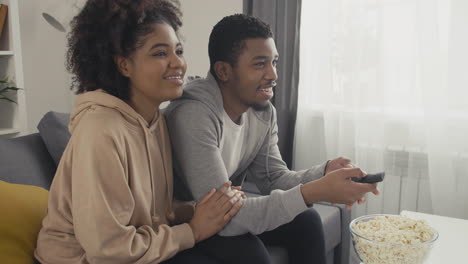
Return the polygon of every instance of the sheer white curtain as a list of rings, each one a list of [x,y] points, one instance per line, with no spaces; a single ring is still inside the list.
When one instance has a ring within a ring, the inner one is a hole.
[[[379,187],[381,196],[369,195],[367,204],[353,207],[353,216],[374,213],[398,213],[403,209],[468,219],[468,14],[468,0],[308,0],[302,2],[299,97],[294,156],[294,168],[301,169],[337,156],[347,156],[367,172],[386,171],[387,177]]]

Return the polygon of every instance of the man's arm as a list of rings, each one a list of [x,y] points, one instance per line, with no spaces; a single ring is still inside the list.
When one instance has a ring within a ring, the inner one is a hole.
[[[218,188],[229,179],[222,159],[218,141],[220,130],[216,116],[200,102],[188,102],[166,112],[166,117],[173,149],[175,164],[180,175],[187,184],[195,200],[199,201],[203,195],[213,188]],[[243,207],[231,221],[219,234],[225,236],[233,236],[247,233],[258,234],[275,228],[292,220],[299,214],[307,209],[299,186],[286,191],[276,190],[267,196],[245,199]]]
[[[321,178],[324,174],[325,169],[327,162],[318,165],[306,170],[296,171],[292,171],[287,168],[286,164],[282,159],[277,143],[278,143],[278,130],[276,118],[276,109],[272,106],[273,115],[271,121],[271,131],[266,137],[259,152],[252,163],[249,167],[249,177],[257,186],[263,194],[269,194],[271,191],[276,189],[287,190],[296,186],[302,184]]]

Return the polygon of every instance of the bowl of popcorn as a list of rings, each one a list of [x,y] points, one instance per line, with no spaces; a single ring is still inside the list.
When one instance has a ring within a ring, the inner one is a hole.
[[[377,215],[368,215],[357,218],[350,223],[350,230],[354,249],[361,261],[365,264],[423,264],[429,254],[434,243],[438,238],[438,232],[429,226],[425,220],[415,220],[404,216],[376,214]]]

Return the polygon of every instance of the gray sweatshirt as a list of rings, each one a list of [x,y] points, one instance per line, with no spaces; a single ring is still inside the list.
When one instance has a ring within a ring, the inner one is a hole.
[[[253,111],[253,118],[249,118],[249,123],[246,140],[245,151],[238,168],[230,178],[234,186],[242,185],[244,179],[248,176],[250,181],[254,182],[264,196],[245,199],[243,207],[224,228],[219,234],[223,236],[233,236],[247,233],[258,234],[274,229],[293,220],[297,215],[308,209],[301,194],[300,185],[319,178],[323,175],[326,163],[301,171],[290,171],[281,157],[278,147],[276,112],[274,106],[270,103],[268,109],[261,111]],[[185,88],[182,97],[171,102],[165,112],[174,155],[173,161],[174,165],[175,194],[178,199],[194,199],[198,202],[210,189],[219,187],[229,179],[221,154],[220,145],[224,130],[223,103],[220,88],[212,75],[208,74],[207,79],[196,79],[188,83]]]

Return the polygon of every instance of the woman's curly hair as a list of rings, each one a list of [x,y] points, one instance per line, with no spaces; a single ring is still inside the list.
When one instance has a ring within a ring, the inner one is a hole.
[[[125,101],[129,99],[129,79],[120,73],[115,62],[116,56],[129,57],[135,50],[143,45],[143,37],[152,32],[154,23],[165,23],[171,26],[176,32],[182,26],[180,4],[178,0],[88,0],[82,10],[71,22],[71,31],[68,36],[67,68],[73,75],[72,88],[78,94],[88,91],[101,89]]]

